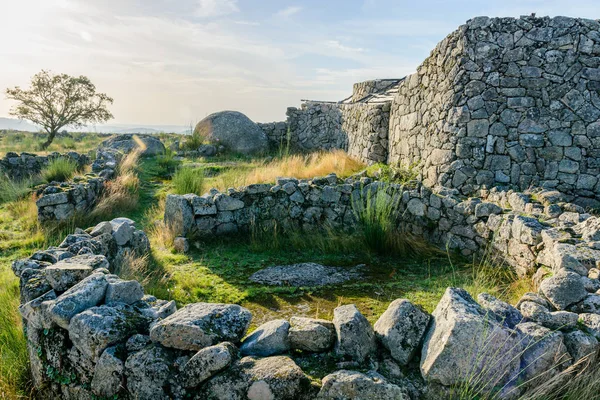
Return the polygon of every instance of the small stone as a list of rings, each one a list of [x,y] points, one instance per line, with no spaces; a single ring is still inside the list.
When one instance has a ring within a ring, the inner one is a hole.
[[[125,280],[117,279],[119,280],[110,281],[107,287],[105,300],[106,304],[111,305],[119,303],[128,304],[132,304],[142,299],[144,292],[142,285],[138,282],[134,280]]]
[[[246,332],[252,317],[250,311],[237,305],[210,303],[196,303],[188,305],[155,324],[150,331],[150,336],[152,340],[168,347],[185,350],[196,350],[216,344],[223,341],[239,342]]]
[[[176,237],[173,242],[173,247],[176,252],[184,254],[188,252],[190,247],[188,240],[184,237]]]
[[[347,305],[334,308],[334,314],[333,323],[335,327],[337,339],[335,345],[335,351],[337,355],[361,363],[374,354],[376,350],[375,335],[371,326],[367,320],[359,311],[355,305]]]
[[[398,386],[387,382],[385,378],[374,371],[370,371],[365,374],[356,371],[340,370],[324,377],[322,381],[322,386],[317,398],[320,400],[348,400],[352,399],[387,400],[408,400],[409,396]]]
[[[199,385],[214,375],[228,367],[232,363],[235,358],[237,351],[234,345],[228,342],[224,342],[216,345],[207,347],[200,350],[182,367],[180,379],[182,383],[185,387],[194,387]]]
[[[403,299],[397,299],[392,302],[374,325],[374,330],[377,337],[384,347],[389,350],[393,358],[402,365],[406,365],[413,357],[417,351],[427,328],[430,319],[430,315],[414,305],[410,301]]]
[[[290,327],[288,334],[291,348],[305,351],[316,352],[321,352],[329,350],[333,345],[335,341],[335,329],[333,323],[325,320],[300,317],[292,317],[290,320]]]
[[[46,278],[54,290],[61,292],[65,291],[88,276],[92,274],[92,268],[86,265],[60,262],[48,267],[44,270]]]
[[[264,357],[284,353],[290,349],[290,343],[288,337],[288,332],[290,325],[288,321],[284,320],[273,320],[260,326],[250,335],[244,339],[240,348],[242,355],[252,355]]]
[[[92,391],[96,396],[108,398],[114,396],[120,391],[122,387],[124,367],[124,362],[117,355],[117,347],[110,347],[103,352],[95,366],[93,378],[91,384]]]

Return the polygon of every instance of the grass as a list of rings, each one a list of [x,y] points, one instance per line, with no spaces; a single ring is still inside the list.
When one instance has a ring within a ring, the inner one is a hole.
[[[30,152],[34,151],[39,154],[48,154],[54,152],[61,152],[76,151],[82,153],[95,149],[104,140],[111,136],[94,133],[90,133],[74,132],[66,134],[58,134],[51,145],[45,151],[39,152],[40,145],[46,141],[47,137],[47,133],[17,132],[19,131],[2,131],[0,134],[0,156],[10,151],[19,153],[24,152]]]
[[[290,155],[267,162],[263,165],[256,167],[244,177],[245,184],[258,183],[274,183],[277,177],[293,177],[301,179],[309,179],[318,176],[323,176],[332,173],[334,173],[341,177],[346,177],[364,168],[364,164],[347,155],[343,150],[335,150],[328,152],[320,152],[307,155]]]
[[[331,319],[334,308],[342,304],[355,303],[372,324],[393,300],[402,296],[432,311],[448,286],[458,286],[473,290],[486,291],[505,299],[510,298],[512,288],[498,281],[480,265],[448,258],[445,253],[428,252],[423,256],[398,252],[377,251],[376,246],[369,245],[362,234],[352,235],[326,230],[321,234],[306,235],[291,231],[284,235],[278,230],[261,230],[258,226],[249,238],[219,239],[208,242],[193,242],[190,254],[175,254],[172,250],[173,234],[160,221],[164,212],[164,198],[171,186],[164,178],[164,167],[157,158],[139,159],[133,154],[120,165],[117,179],[108,188],[96,211],[81,221],[52,231],[43,230],[37,225],[35,205],[32,198],[25,197],[0,204],[0,286],[4,289],[0,298],[0,338],[7,338],[0,342],[0,389],[11,398],[28,394],[26,349],[16,308],[18,301],[17,279],[12,276],[9,265],[14,259],[30,255],[33,251],[55,245],[76,227],[84,227],[119,216],[131,217],[149,235],[152,245],[152,253],[143,258],[129,257],[118,272],[124,277],[143,281],[146,292],[164,299],[175,299],[179,305],[200,301],[238,303],[250,309],[254,314],[253,326],[272,319],[301,315]],[[274,182],[276,176],[310,177],[335,172],[341,176],[349,176],[365,167],[342,154],[322,154],[308,156],[290,156],[272,159],[252,160],[244,157],[216,158],[215,163],[196,166],[185,164],[181,167],[203,172],[205,186],[222,184],[221,188],[256,182]],[[248,279],[253,272],[268,266],[309,261],[342,267],[366,264],[364,279],[326,288],[268,287],[252,283]],[[372,214],[382,221],[392,216],[382,208]],[[320,360],[328,365],[330,360]]]
[[[186,194],[191,193],[201,195],[204,193],[204,174],[202,170],[198,169],[194,169],[186,167],[182,167],[176,171],[172,179],[173,192],[176,194]]]
[[[13,180],[3,176],[0,176],[0,204],[9,202],[13,202],[22,198],[29,194],[34,183],[32,179],[17,180]]]
[[[59,157],[50,161],[46,167],[41,171],[41,175],[44,180],[49,183],[52,182],[65,182],[71,179],[78,170],[78,166],[76,162],[68,158],[63,157]]]

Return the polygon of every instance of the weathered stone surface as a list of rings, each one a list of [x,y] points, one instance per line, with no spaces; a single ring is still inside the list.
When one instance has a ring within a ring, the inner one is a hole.
[[[143,156],[153,156],[163,154],[165,153],[165,147],[158,137],[149,135],[142,135],[138,134],[134,135],[130,134],[120,134],[114,136],[111,138],[104,141],[99,145],[99,149],[106,151],[108,149],[115,150],[127,154],[139,150]]]
[[[599,348],[599,342],[595,337],[579,330],[575,330],[564,334],[563,339],[565,345],[574,363],[586,357],[589,357],[595,355]]]
[[[80,264],[60,262],[48,267],[44,270],[46,278],[54,290],[61,292],[65,291],[88,276],[92,274],[92,268],[89,266]]]
[[[579,323],[582,330],[593,336],[600,341],[600,315],[598,314],[583,313],[579,315]]]
[[[584,299],[587,294],[582,278],[579,274],[565,270],[561,270],[549,278],[544,280],[540,286],[540,290],[549,301],[559,310],[564,310],[568,307]]]
[[[50,290],[50,291],[37,298],[30,301],[19,306],[19,311],[22,317],[27,320],[28,328],[42,329],[49,326],[48,321],[49,317],[45,314],[45,307],[43,306],[43,302],[55,300],[57,296],[54,290]]]
[[[179,378],[183,386],[188,387],[194,387],[199,385],[208,379],[229,366],[234,360],[238,351],[233,344],[226,342],[212,346],[206,347],[198,351],[181,369],[181,373]]]
[[[482,293],[478,295],[477,299],[480,305],[484,308],[497,316],[498,322],[502,323],[509,328],[514,328],[518,323],[522,322],[523,318],[520,311],[511,305],[496,298],[486,293]]]
[[[133,307],[123,304],[119,304],[111,307],[105,305],[91,308],[78,314],[72,318],[68,328],[69,332],[69,338],[78,349],[89,358],[95,361],[106,348],[126,339],[134,334],[147,331],[151,320],[141,314]]]
[[[372,371],[365,374],[354,371],[340,370],[323,378],[323,383],[317,399],[328,400],[348,400],[353,399],[386,400],[394,399],[399,400],[409,399],[405,392],[399,387],[386,381],[384,377]]]
[[[165,207],[164,222],[173,229],[176,234],[183,236],[190,232],[194,220],[192,207],[188,201],[184,196],[176,195],[167,195],[166,200]]]
[[[243,340],[240,349],[242,355],[251,355],[264,357],[284,353],[290,349],[290,342],[288,337],[288,333],[290,326],[289,322],[285,320],[273,320],[261,325],[250,335]]]
[[[361,363],[374,354],[376,349],[375,336],[373,329],[367,320],[354,305],[346,305],[335,308],[333,322],[336,333],[335,352],[338,356]]]
[[[142,299],[144,295],[144,291],[142,285],[138,282],[134,280],[125,280],[118,279],[109,281],[106,291],[105,302],[109,305],[120,303],[127,304],[132,304]]]
[[[165,400],[170,398],[169,393],[165,391],[168,381],[173,375],[175,355],[170,350],[157,346],[150,346],[128,356],[125,365],[127,388],[133,397],[137,399],[156,399]]]
[[[522,364],[525,367],[520,371],[521,378],[527,388],[531,387],[535,387],[541,383],[546,381],[556,374],[570,362],[571,358],[563,342],[563,338],[562,333],[550,330],[532,322],[526,322],[516,326],[516,330],[520,335],[523,347],[523,352],[521,356]]]
[[[203,394],[207,400],[256,400],[269,399],[294,400],[299,398],[303,391],[308,385],[308,380],[302,371],[290,358],[283,356],[276,356],[263,358],[246,357],[235,363],[227,370],[207,382],[202,388]]]
[[[470,376],[480,376],[481,389],[489,390],[496,386],[510,387],[516,378],[520,368],[519,357],[521,350],[518,337],[511,331],[499,324],[496,319],[475,302],[467,292],[462,289],[448,288],[432,314],[433,318],[424,341],[421,359],[421,372],[426,380],[448,386],[467,382]],[[504,365],[500,372],[493,365]]]
[[[121,390],[124,376],[124,361],[119,358],[118,353],[118,349],[115,347],[110,347],[103,351],[95,366],[93,378],[91,382],[91,389],[96,396],[108,398],[114,396]]]
[[[212,143],[224,146],[234,152],[246,154],[254,154],[266,151],[268,147],[268,143],[266,135],[258,126],[242,113],[234,111],[223,111],[209,115],[197,124],[194,131],[199,133],[203,136],[208,138]]]
[[[385,348],[389,350],[393,358],[402,365],[406,365],[413,357],[416,353],[427,328],[431,316],[405,299],[397,299],[392,302],[374,325],[374,329],[376,336]]]
[[[292,317],[290,320],[290,327],[288,333],[291,348],[305,351],[316,352],[328,351],[334,344],[336,335],[334,326],[332,322],[326,320],[300,317]]]
[[[249,279],[254,282],[275,286],[303,286],[308,287],[334,285],[362,277],[361,270],[362,265],[352,268],[331,267],[313,263],[301,263],[289,265],[268,267],[252,274]]]
[[[153,341],[158,342],[164,346],[185,350],[197,350],[224,341],[239,342],[246,332],[250,323],[252,316],[248,310],[237,305],[204,303],[195,303],[188,305],[154,325],[150,332],[150,336]]]
[[[83,255],[78,255],[65,259],[60,262],[63,264],[73,264],[84,265],[88,266],[94,270],[101,268],[109,269],[109,263],[105,255],[87,254]]]
[[[68,329],[72,317],[85,310],[99,304],[104,300],[106,289],[108,283],[104,274],[100,273],[96,273],[89,276],[68,290],[55,300],[49,301],[47,306],[48,314],[54,323],[64,329]]]

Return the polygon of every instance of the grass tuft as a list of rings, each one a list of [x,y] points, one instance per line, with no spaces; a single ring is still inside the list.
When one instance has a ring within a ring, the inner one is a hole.
[[[184,167],[177,170],[174,175],[172,180],[173,192],[180,195],[192,193],[199,195],[203,195],[204,177],[203,170]]]
[[[9,202],[13,202],[23,198],[30,193],[33,182],[31,179],[19,180],[13,180],[6,177],[0,176],[0,204]]]
[[[71,179],[78,170],[78,165],[72,160],[64,157],[60,157],[50,161],[47,167],[46,167],[41,171],[41,175],[46,182],[65,182]]]

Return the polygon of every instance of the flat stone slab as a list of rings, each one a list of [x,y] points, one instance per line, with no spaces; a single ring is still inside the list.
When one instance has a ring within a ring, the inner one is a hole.
[[[326,266],[315,263],[309,262],[289,265],[267,267],[251,275],[249,279],[254,282],[271,286],[304,286],[309,287],[333,285],[360,278],[365,265],[358,265],[354,267],[340,267]]]

